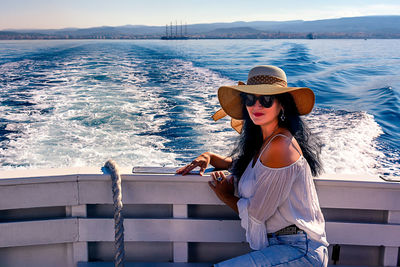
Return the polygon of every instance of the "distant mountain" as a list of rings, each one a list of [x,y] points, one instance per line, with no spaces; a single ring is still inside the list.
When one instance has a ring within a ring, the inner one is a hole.
[[[355,33],[359,32],[372,33],[400,33],[400,16],[368,16],[366,17],[356,17],[333,19],[310,21],[299,21],[295,23],[278,25],[274,29],[284,32],[312,32],[319,33],[336,32]],[[272,30],[272,27],[261,27],[263,26],[254,28],[262,30]]]
[[[261,21],[245,22],[241,21],[229,23],[194,24],[185,26],[175,25],[166,27],[162,26],[128,25],[115,27],[107,26],[88,28],[84,29],[70,28],[56,30],[52,29],[46,30],[16,30],[0,31],[0,39],[82,39],[86,38],[93,39],[134,39],[159,38],[165,34],[168,29],[168,34],[179,35],[187,30],[187,34],[192,38],[400,38],[400,16],[365,16],[363,17],[355,17],[332,19],[309,21],[298,20],[290,21]]]

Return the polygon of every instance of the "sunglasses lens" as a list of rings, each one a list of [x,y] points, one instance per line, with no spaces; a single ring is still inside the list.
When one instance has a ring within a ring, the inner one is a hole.
[[[257,99],[254,95],[250,94],[242,93],[241,95],[243,103],[247,106],[253,106],[255,103]]]
[[[253,106],[256,102],[257,99],[256,96],[248,94],[246,100],[246,105],[249,106]]]
[[[274,100],[274,96],[264,95],[258,97],[252,94],[241,93],[240,95],[242,99],[242,102],[247,106],[252,106],[256,103],[257,99],[263,107],[270,108],[272,105]]]
[[[274,97],[272,96],[264,95],[259,97],[260,104],[266,108],[270,108],[272,106],[274,99]]]

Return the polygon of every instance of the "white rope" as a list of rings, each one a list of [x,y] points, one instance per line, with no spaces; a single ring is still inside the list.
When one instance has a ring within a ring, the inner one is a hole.
[[[124,246],[124,234],[123,217],[121,212],[123,205],[122,201],[121,178],[118,166],[114,160],[108,160],[104,166],[107,169],[111,176],[112,184],[112,188],[114,208],[115,235],[115,244],[114,267],[124,267],[124,259],[125,255]]]

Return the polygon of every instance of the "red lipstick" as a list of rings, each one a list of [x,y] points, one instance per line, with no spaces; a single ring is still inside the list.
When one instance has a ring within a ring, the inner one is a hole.
[[[259,117],[264,115],[265,114],[261,113],[255,112],[257,113],[253,113],[253,114],[255,117]]]

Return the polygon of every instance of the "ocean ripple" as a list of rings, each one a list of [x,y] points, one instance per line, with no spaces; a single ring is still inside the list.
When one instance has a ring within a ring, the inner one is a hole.
[[[246,81],[248,70],[255,65],[272,64],[282,67],[287,73],[290,86],[311,87],[316,93],[316,110],[305,118],[312,129],[318,133],[324,144],[322,156],[326,172],[343,173],[364,173],[400,175],[400,96],[400,55],[388,53],[387,49],[399,46],[399,41],[376,40],[366,47],[358,40],[201,40],[175,41],[142,40],[138,41],[65,41],[43,42],[0,42],[0,168],[30,168],[86,166],[100,166],[110,157],[127,166],[176,166],[184,164],[200,153],[211,150],[223,154],[229,154],[238,136],[230,127],[229,118],[214,122],[210,117],[219,107],[216,91],[220,85],[236,84],[238,80]]]

